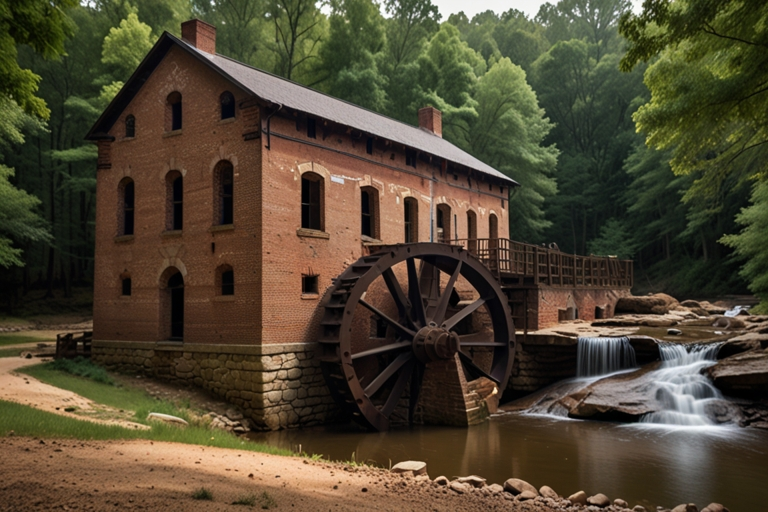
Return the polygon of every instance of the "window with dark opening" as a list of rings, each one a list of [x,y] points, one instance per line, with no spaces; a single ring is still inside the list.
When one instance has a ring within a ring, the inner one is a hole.
[[[406,164],[407,166],[416,167],[416,152],[411,150],[406,150],[405,161],[406,159]]]
[[[437,234],[436,238],[437,242],[445,242],[450,241],[451,237],[450,227],[451,219],[451,210],[449,206],[445,204],[441,204],[437,206],[436,218]]]
[[[496,214],[490,214],[489,219],[489,239],[498,239],[498,220]]]
[[[408,197],[404,199],[404,243],[413,243],[418,242],[418,204],[416,199],[412,197]]]
[[[119,235],[134,235],[134,217],[135,193],[134,182],[129,178],[121,182],[122,220]]]
[[[374,239],[378,239],[378,190],[372,187],[363,187],[361,191],[361,235]]]
[[[316,139],[316,120],[313,118],[307,118],[307,134],[308,138]]]
[[[477,217],[474,211],[470,210],[467,213],[467,239],[477,239]]]
[[[124,296],[130,296],[131,292],[132,282],[130,277],[125,277],[121,279],[122,289],[122,293],[120,293]]]
[[[222,120],[226,119],[235,118],[235,100],[233,95],[230,91],[225,91],[220,95],[221,118]]]
[[[131,138],[135,137],[135,117],[132,115],[128,115],[125,120],[125,138]]]
[[[322,215],[323,178],[314,173],[308,172],[302,175],[302,183],[301,212],[302,216],[301,223],[301,227],[306,229],[319,230],[323,230]]]
[[[222,272],[221,275],[221,295],[234,295],[234,274],[233,270],[229,269]]]
[[[302,275],[302,293],[307,294],[318,294],[318,275]]]
[[[388,325],[387,322],[376,315],[372,315],[370,318],[370,338],[387,338],[387,329]]]
[[[177,271],[168,279],[167,287],[170,297],[170,340],[179,341],[183,340],[184,328],[184,282],[182,274]]]
[[[174,131],[182,128],[182,95],[178,92],[173,92],[167,96],[167,106],[166,111],[167,115],[166,122],[166,129],[169,131]]]
[[[181,175],[178,171],[171,171],[166,177],[167,196],[166,213],[167,211],[166,230],[181,230],[183,227],[183,179]]]
[[[221,161],[216,166],[214,172],[214,189],[216,194],[214,198],[215,212],[214,224],[223,225],[228,225],[233,224],[233,168],[231,163],[227,161]]]
[[[369,137],[367,139],[366,146],[366,150],[367,154],[372,154],[373,152],[373,138]]]

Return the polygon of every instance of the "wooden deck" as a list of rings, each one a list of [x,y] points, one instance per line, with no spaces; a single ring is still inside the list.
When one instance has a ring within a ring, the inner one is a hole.
[[[581,256],[563,253],[559,250],[505,239],[461,239],[452,241],[453,245],[460,245],[477,257],[504,283],[522,286],[536,286],[543,285],[555,287],[588,288],[631,288],[633,284],[633,260],[622,260],[608,256]]]

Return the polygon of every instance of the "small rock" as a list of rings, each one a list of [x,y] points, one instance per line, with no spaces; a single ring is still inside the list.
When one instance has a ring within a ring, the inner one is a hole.
[[[556,500],[560,498],[560,497],[551,487],[544,485],[539,490],[540,495],[546,498],[548,498]]]
[[[234,421],[236,420],[240,420],[244,417],[242,413],[234,409],[228,409],[225,414],[225,416],[229,419]]]
[[[20,357],[27,359],[32,359],[33,357],[32,353],[30,352],[22,352],[20,355]]]
[[[467,484],[456,481],[453,481],[449,483],[448,487],[459,494],[463,494],[469,492],[472,488]]]
[[[427,465],[425,462],[415,461],[404,461],[397,464],[391,468],[391,472],[397,474],[403,473],[410,472],[415,476],[421,475],[427,473]]]
[[[444,486],[448,485],[449,481],[446,476],[437,476],[439,477],[435,478],[434,482],[439,485]]]
[[[597,495],[591,496],[587,499],[587,503],[590,505],[601,507],[601,508],[608,507],[611,503],[608,497],[602,493],[598,493]]]
[[[711,503],[700,512],[730,512],[728,509],[721,504],[717,503]]]
[[[647,512],[647,511],[644,506],[638,505],[636,505],[632,508],[633,512]]]
[[[583,491],[577,491],[579,492],[575,493],[568,497],[568,500],[572,502],[574,504],[586,505],[587,503],[587,496],[585,492]]]
[[[466,477],[461,477],[457,479],[460,483],[465,483],[475,488],[480,488],[485,487],[486,483],[486,479],[475,475],[471,475]]]
[[[535,496],[538,496],[538,492],[534,486],[523,480],[515,478],[511,478],[504,482],[503,487],[505,491],[510,493],[516,495],[520,494],[525,491],[529,491],[533,492]]]
[[[495,483],[488,486],[486,488],[494,494],[498,494],[504,491],[503,487],[500,485]]]
[[[628,503],[624,500],[619,498],[615,498],[617,499],[614,499],[613,504],[618,507],[624,508],[628,508]]]
[[[155,420],[162,421],[167,423],[179,425],[184,426],[188,426],[188,422],[183,419],[178,417],[160,413],[156,413],[152,412],[147,416],[147,420]]]
[[[531,500],[535,499],[538,495],[538,493],[529,490],[525,490],[517,496],[520,501]]]
[[[698,512],[698,509],[695,504],[691,503],[687,504],[681,504],[677,506],[672,509],[672,512]]]
[[[682,331],[678,329],[673,328],[669,328],[668,330],[667,328],[667,334],[672,335],[678,335],[676,336],[682,335]]]

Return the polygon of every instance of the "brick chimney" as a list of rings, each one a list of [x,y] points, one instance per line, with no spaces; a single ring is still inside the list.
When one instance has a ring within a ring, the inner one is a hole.
[[[212,25],[198,19],[193,19],[182,23],[181,27],[182,35],[182,39],[198,49],[211,54],[216,54],[216,28]]]
[[[421,108],[418,112],[419,127],[427,130],[442,138],[442,115],[440,111],[430,106]]]

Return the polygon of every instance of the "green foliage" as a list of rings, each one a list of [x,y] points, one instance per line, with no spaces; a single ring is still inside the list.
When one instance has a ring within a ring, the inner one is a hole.
[[[131,13],[119,23],[119,27],[114,27],[109,30],[109,34],[105,37],[102,52],[102,62],[115,68],[116,76],[124,80],[128,78],[138,66],[154,44],[154,39],[151,35],[152,27],[141,22],[135,13]]]
[[[601,228],[599,237],[592,240],[588,243],[589,253],[600,256],[614,256],[620,259],[631,259],[634,255],[634,245],[629,231],[621,220],[614,218],[608,220]]]
[[[315,0],[269,0],[268,12],[274,29],[274,41],[268,46],[274,55],[274,72],[280,76],[300,82],[307,78],[323,37],[327,31],[325,17],[320,11]]]
[[[111,378],[105,369],[93,363],[89,360],[79,356],[74,359],[58,359],[50,363],[50,367],[55,370],[78,376],[97,382],[105,384],[114,385],[114,379]]]
[[[243,496],[232,502],[232,505],[241,505],[248,506],[252,507],[256,505],[257,500],[257,496],[254,494],[248,494]]]
[[[736,219],[738,223],[745,227],[737,234],[724,236],[721,241],[727,245],[734,248],[737,255],[746,261],[742,268],[740,273],[749,283],[749,289],[761,299],[760,308],[763,312],[768,310],[768,181],[762,180],[754,184],[751,200],[751,205],[743,209]]]
[[[27,45],[46,59],[54,59],[63,54],[65,38],[72,35],[73,30],[70,21],[66,15],[65,10],[76,5],[76,0],[27,0],[23,1],[0,0],[0,96],[12,98],[27,114],[47,119],[50,113],[43,99],[36,96],[40,76],[31,71],[20,66],[17,61],[17,45]]]
[[[211,491],[204,487],[202,487],[195,490],[191,495],[192,499],[198,500],[209,501],[213,501],[213,495]]]
[[[30,336],[15,334],[2,334],[0,337],[0,346],[21,344],[34,343],[49,341],[56,341],[51,338],[41,338]]]

